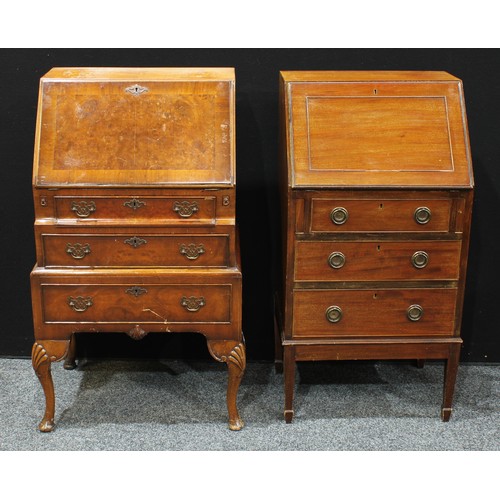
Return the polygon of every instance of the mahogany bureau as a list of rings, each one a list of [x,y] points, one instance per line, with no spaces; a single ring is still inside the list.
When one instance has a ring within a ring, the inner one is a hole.
[[[283,286],[276,299],[276,333],[277,369],[283,366],[285,386],[285,421],[292,422],[296,361],[330,360],[415,359],[421,366],[425,359],[445,359],[444,393],[441,416],[444,421],[449,420],[461,345],[460,330],[465,281],[473,191],[473,178],[462,84],[460,80],[444,72],[387,72],[287,71],[280,74],[280,150],[283,236]]]
[[[45,393],[46,410],[38,429],[51,432],[54,425],[55,400],[50,363],[66,358],[66,367],[74,366],[74,332],[124,332],[134,339],[141,339],[149,332],[199,332],[206,337],[211,356],[228,365],[227,403],[230,429],[239,430],[243,425],[236,406],[236,396],[245,367],[245,348],[241,328],[241,277],[237,231],[235,223],[235,78],[233,68],[54,68],[41,79],[36,130],[33,185],[37,263],[31,275],[35,341],[32,352],[33,366]]]

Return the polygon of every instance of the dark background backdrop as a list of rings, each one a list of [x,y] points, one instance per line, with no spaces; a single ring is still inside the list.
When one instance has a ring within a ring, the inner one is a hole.
[[[29,279],[29,273],[35,261],[33,230],[34,215],[31,188],[31,178],[35,120],[39,78],[54,66],[228,66],[236,68],[237,156],[237,217],[241,235],[243,275],[243,325],[249,360],[271,360],[273,356],[272,294],[276,283],[279,253],[279,211],[277,182],[278,70],[334,69],[339,70],[444,70],[462,79],[464,84],[476,186],[471,242],[462,331],[464,342],[461,361],[500,362],[500,292],[500,255],[498,248],[500,225],[500,50],[493,49],[1,49],[0,54],[1,81],[0,98],[0,221],[0,307],[1,313],[0,356],[29,356],[33,339]],[[118,334],[79,334],[78,355],[90,357],[163,357],[208,358],[204,337],[194,334],[151,334],[139,342]]]

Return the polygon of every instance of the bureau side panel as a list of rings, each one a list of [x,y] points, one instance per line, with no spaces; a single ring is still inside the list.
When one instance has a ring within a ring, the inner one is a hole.
[[[282,250],[281,273],[278,297],[278,305],[280,312],[282,333],[285,338],[291,338],[293,277],[293,266],[295,233],[294,235],[295,207],[293,196],[293,192],[290,188],[291,183],[289,166],[290,156],[290,137],[292,133],[288,118],[289,114],[286,85],[280,73],[279,98],[279,156],[280,190],[281,224],[281,244]]]
[[[459,215],[463,220],[463,234],[461,242],[461,253],[458,289],[457,298],[456,316],[455,321],[455,336],[460,338],[461,332],[466,280],[467,268],[471,227],[474,190],[469,190],[463,193],[464,203],[460,205],[464,212]]]

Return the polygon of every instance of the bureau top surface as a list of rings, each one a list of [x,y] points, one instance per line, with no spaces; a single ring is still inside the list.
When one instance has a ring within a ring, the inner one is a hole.
[[[65,186],[171,186],[180,187],[203,186],[233,186],[235,181],[234,94],[235,78],[233,68],[54,68],[41,78],[39,96],[35,143],[33,182],[36,187]]]
[[[234,81],[235,77],[234,68],[192,68],[188,67],[172,68],[144,68],[138,67],[134,68],[114,67],[57,67],[52,69],[41,78],[46,81],[51,80],[56,80],[67,81],[71,80],[84,81],[94,80],[103,81],[127,81],[130,79],[139,79],[143,81],[190,81],[194,80],[215,81]]]
[[[473,179],[462,81],[446,72],[378,71],[281,71],[283,121],[289,178],[291,187],[378,187],[469,188],[473,186]]]

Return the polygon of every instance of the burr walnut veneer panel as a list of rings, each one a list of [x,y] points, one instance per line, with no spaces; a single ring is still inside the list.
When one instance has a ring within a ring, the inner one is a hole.
[[[233,185],[234,179],[234,74],[231,70],[188,72],[181,75],[159,70],[155,72],[140,72],[135,69],[122,71],[129,78],[115,77],[114,70],[87,71],[80,73],[74,70],[55,69],[41,79],[35,158],[35,184],[40,185],[88,185],[103,184],[127,186],[134,185],[185,185],[208,184]]]

